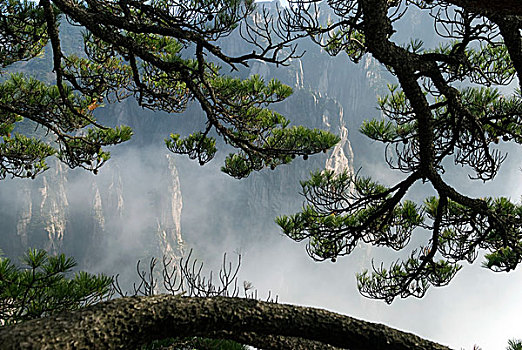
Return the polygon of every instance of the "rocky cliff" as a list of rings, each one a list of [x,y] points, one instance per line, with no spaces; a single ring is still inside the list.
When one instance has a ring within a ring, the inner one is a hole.
[[[182,201],[177,170],[172,155],[163,153],[152,165],[132,165],[132,161],[143,162],[139,155],[132,152],[114,158],[97,177],[78,171],[70,171],[57,162],[46,172],[34,181],[22,180],[8,180],[0,184],[0,199],[2,203],[2,214],[1,247],[6,254],[13,257],[21,254],[26,248],[35,247],[44,248],[54,253],[63,252],[74,256],[82,269],[110,271],[111,265],[117,264],[134,268],[135,259],[154,256],[180,257],[183,245],[180,220]]]
[[[379,91],[380,73],[370,57],[363,65],[354,66],[344,57],[330,58],[313,45],[304,43],[302,48],[308,52],[303,58],[293,60],[289,66],[283,68],[257,62],[240,71],[241,76],[259,74],[267,80],[276,77],[294,88],[294,94],[275,108],[297,124],[326,129],[341,136],[341,141],[334,149],[306,160],[296,159],[292,164],[279,167],[275,171],[264,170],[238,182],[218,172],[219,163],[227,151],[221,153],[211,164],[203,168],[196,166],[183,157],[166,154],[161,142],[171,132],[187,133],[196,130],[202,115],[196,105],[182,115],[153,114],[142,110],[131,101],[103,108],[100,118],[133,126],[135,139],[113,151],[113,158],[96,176],[80,171],[72,171],[57,162],[45,173],[34,181],[24,180],[7,180],[0,183],[1,222],[0,247],[9,256],[20,255],[27,247],[42,247],[54,252],[65,252],[76,257],[81,268],[115,273],[113,266],[132,266],[136,259],[152,255],[175,257],[181,255],[185,233],[190,244],[207,250],[218,249],[230,237],[239,237],[239,243],[264,238],[267,230],[276,230],[273,220],[277,215],[298,209],[302,201],[299,196],[299,181],[307,178],[310,171],[327,167],[339,171],[347,169],[353,173],[354,156],[362,146],[352,143],[361,120],[375,114],[375,95]],[[226,52],[244,51],[239,40],[229,40],[223,43]]]

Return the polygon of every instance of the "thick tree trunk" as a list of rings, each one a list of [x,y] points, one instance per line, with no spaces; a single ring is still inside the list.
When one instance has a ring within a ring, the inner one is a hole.
[[[382,325],[359,320],[324,310],[290,305],[272,303],[246,299],[217,297],[213,298],[194,298],[165,295],[147,297],[129,297],[108,301],[75,311],[62,313],[51,317],[34,320],[12,326],[0,328],[0,349],[132,349],[156,339],[171,337],[210,336],[235,340],[245,344],[271,349],[297,348],[306,349],[316,347],[317,343],[310,343],[311,347],[296,344],[312,341],[352,350],[365,349],[377,350],[382,349],[392,350],[397,349],[449,349],[446,347],[407,333]]]

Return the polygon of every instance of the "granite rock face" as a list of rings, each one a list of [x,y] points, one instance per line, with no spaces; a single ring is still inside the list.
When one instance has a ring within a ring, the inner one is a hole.
[[[1,222],[0,247],[9,257],[19,256],[26,248],[41,247],[54,253],[64,252],[75,257],[82,269],[115,273],[114,266],[126,265],[133,270],[135,260],[153,255],[180,258],[186,239],[190,245],[205,245],[210,249],[219,249],[221,243],[231,236],[241,237],[240,241],[263,239],[263,232],[276,229],[273,219],[278,215],[298,210],[302,203],[299,193],[299,181],[306,179],[311,171],[325,168],[353,172],[355,155],[360,151],[357,129],[363,119],[376,116],[375,101],[382,79],[371,57],[361,65],[350,64],[347,57],[330,58],[313,44],[304,42],[301,48],[308,53],[300,59],[294,59],[287,68],[256,62],[238,72],[241,77],[258,74],[268,80],[275,77],[292,87],[295,94],[275,108],[295,124],[324,129],[340,135],[341,142],[325,154],[316,155],[307,160],[297,159],[291,164],[278,167],[275,171],[264,170],[240,181],[228,178],[217,170],[227,151],[221,144],[221,152],[212,163],[202,168],[183,157],[168,154],[161,141],[173,131],[185,134],[198,130],[204,117],[197,106],[191,106],[183,115],[169,115],[142,110],[132,100],[100,109],[100,120],[113,124],[127,124],[134,128],[135,135],[129,144],[114,148],[113,157],[97,176],[68,168],[52,160],[51,168],[35,180],[7,180],[0,183]],[[231,38],[223,42],[224,52],[244,52],[248,47]],[[186,231],[190,238],[185,239]]]
[[[98,176],[69,170],[57,162],[46,172],[35,180],[8,180],[0,184],[0,199],[2,203],[2,214],[1,247],[6,255],[13,258],[21,254],[28,248],[43,248],[53,253],[66,253],[75,257],[82,269],[111,273],[111,264],[133,267],[137,259],[155,256],[180,257],[183,243],[181,236],[181,210],[183,205],[178,175],[173,156],[164,152],[154,165],[148,165],[145,171],[142,166],[129,165],[134,161],[142,162],[138,155],[132,154],[114,158]]]

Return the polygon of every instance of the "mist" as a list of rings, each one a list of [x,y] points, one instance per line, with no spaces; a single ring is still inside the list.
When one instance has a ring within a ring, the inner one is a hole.
[[[252,227],[230,227],[225,230],[228,234],[223,237],[224,232],[216,233],[221,239],[212,241],[210,248],[198,225],[188,225],[198,217],[206,217],[207,212],[221,211],[222,199],[219,194],[213,201],[211,193],[206,189],[190,185],[182,186],[184,198],[190,197],[192,205],[185,202],[182,217],[192,217],[182,224],[184,238],[196,247],[196,251],[204,251],[203,256],[218,268],[222,252],[241,252],[243,257],[240,279],[251,281],[258,290],[261,298],[269,291],[278,295],[278,300],[282,302],[323,308],[366,320],[382,323],[410,332],[457,349],[472,349],[475,344],[485,349],[503,349],[507,344],[507,340],[522,336],[520,324],[522,276],[519,268],[509,273],[495,273],[480,267],[480,256],[473,266],[465,265],[448,286],[441,288],[431,288],[423,299],[396,299],[392,305],[362,297],[357,291],[355,274],[366,268],[371,268],[370,260],[390,262],[403,254],[391,254],[388,250],[362,246],[355,250],[350,256],[339,258],[336,263],[327,262],[317,263],[307,256],[303,243],[297,243],[281,235],[280,229],[268,219],[260,229],[252,229],[259,226],[258,217],[250,217]],[[499,175],[498,184],[484,185],[477,183],[468,192],[473,195],[505,195],[517,200],[520,196],[520,187],[512,184],[521,184],[521,174],[519,168],[520,152],[508,159],[517,160],[507,164]],[[216,185],[223,175],[216,173],[213,178],[206,174],[204,179]],[[229,217],[223,219],[227,221],[241,213],[230,211]],[[232,189],[242,188],[243,182],[232,183]],[[234,195],[234,191],[228,191],[229,200],[234,202]],[[298,197],[292,199],[294,205],[301,205]],[[246,241],[245,236],[259,238]],[[253,178],[263,175],[254,173]]]
[[[11,220],[3,220],[2,246],[14,240],[13,234],[20,225],[21,213],[27,205],[24,201],[24,191],[30,191],[33,199],[33,216],[53,214],[53,208],[46,213],[40,197],[46,182],[50,193],[58,193],[63,185],[67,205],[62,206],[68,220],[61,240],[55,236],[51,247],[48,233],[42,228],[31,231],[25,246],[50,248],[55,252],[64,252],[77,258],[80,269],[112,275],[119,274],[122,285],[127,286],[136,281],[135,264],[138,259],[147,262],[150,257],[168,254],[180,255],[194,249],[193,253],[209,269],[218,270],[224,253],[234,262],[237,254],[243,255],[239,279],[252,282],[260,298],[276,294],[280,302],[323,308],[366,320],[383,323],[458,349],[472,349],[475,343],[485,349],[504,348],[508,339],[521,337],[519,317],[522,307],[519,296],[522,285],[520,268],[509,273],[495,273],[479,267],[480,257],[474,266],[465,266],[447,287],[430,289],[423,299],[396,300],[392,305],[362,297],[357,291],[355,274],[371,266],[371,260],[388,263],[400,256],[383,249],[360,246],[349,256],[339,258],[336,263],[313,261],[305,252],[305,242],[297,243],[284,236],[274,222],[275,215],[295,213],[302,204],[298,183],[307,172],[324,164],[329,154],[275,169],[262,171],[241,182],[219,172],[222,159],[216,159],[204,168],[183,157],[171,155],[160,145],[145,147],[123,145],[113,152],[113,157],[97,176],[81,171],[72,171],[56,165],[34,182],[27,180],[10,180],[0,183],[0,194],[3,216],[11,212]],[[495,184],[474,183],[467,188],[468,194],[479,196],[486,194],[503,195],[516,199],[520,197],[520,152],[512,151]],[[386,176],[387,170],[377,163],[364,168],[367,173],[393,181],[394,177]],[[173,216],[167,195],[182,203],[179,223]],[[171,236],[161,239],[158,233],[163,224]],[[17,250],[2,248],[10,256],[23,252],[20,246]],[[365,155],[355,154],[354,162]],[[57,204],[61,196],[54,195]],[[164,248],[170,243],[172,250]],[[416,189],[422,194],[426,189]],[[6,227],[8,222],[16,227]]]
[[[279,302],[322,308],[407,331],[457,349],[472,349],[475,344],[485,349],[505,349],[508,339],[522,338],[521,267],[509,273],[494,273],[480,267],[480,256],[474,265],[465,265],[447,287],[430,289],[424,299],[396,299],[391,305],[362,297],[357,290],[355,274],[371,267],[372,261],[388,263],[407,254],[426,238],[421,231],[403,253],[361,245],[351,255],[339,258],[336,262],[315,262],[307,255],[304,242],[297,243],[284,236],[274,221],[277,215],[296,213],[303,204],[299,184],[311,171],[324,168],[335,152],[313,156],[309,160],[297,159],[291,164],[253,174],[243,180],[235,180],[222,173],[220,168],[230,148],[221,144],[217,158],[203,167],[185,157],[170,154],[162,142],[172,131],[186,134],[197,131],[205,115],[194,105],[181,115],[169,115],[141,110],[133,100],[100,108],[98,118],[109,125],[128,124],[136,133],[129,143],[111,148],[112,157],[96,176],[81,170],[72,170],[53,160],[50,169],[33,181],[13,179],[0,182],[0,247],[5,255],[15,259],[28,248],[44,248],[53,253],[65,253],[76,258],[79,270],[118,276],[123,287],[137,280],[136,261],[147,262],[152,256],[178,259],[193,248],[193,256],[204,262],[207,270],[218,270],[225,252],[232,262],[241,253],[242,259],[239,281],[252,281],[260,299],[276,294]],[[390,171],[384,160],[383,146],[368,140],[357,131],[363,119],[381,117],[376,107],[376,97],[382,94],[389,77],[372,57],[358,65],[350,64],[345,57],[329,57],[309,42],[300,46],[308,53],[284,69],[257,62],[239,72],[240,77],[258,73],[267,80],[275,76],[294,88],[294,93],[288,100],[275,108],[295,123],[325,129],[337,134],[347,130],[347,140],[340,147],[339,164],[352,171],[357,169],[387,185],[402,180],[405,174]],[[470,196],[506,196],[518,202],[522,194],[521,148],[501,146],[509,155],[495,181],[488,183],[468,180],[466,168],[454,167],[443,178]],[[416,186],[410,198],[420,200],[433,192],[430,186]],[[243,50],[233,39],[223,43],[224,51]]]

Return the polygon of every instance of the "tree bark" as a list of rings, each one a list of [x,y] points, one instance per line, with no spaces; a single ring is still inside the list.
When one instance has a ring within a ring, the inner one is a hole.
[[[421,338],[415,335],[397,330],[384,325],[363,321],[320,309],[237,298],[216,297],[212,298],[198,298],[162,295],[149,297],[129,297],[107,301],[79,310],[66,312],[45,318],[33,320],[7,327],[0,328],[0,349],[133,349],[157,339],[172,337],[208,336],[234,340],[242,343],[269,349],[279,349],[290,348],[297,340],[317,342],[337,347],[355,350],[370,349],[374,350],[383,349],[391,350],[400,349],[449,349],[449,348]],[[289,339],[285,346],[280,341],[285,338]],[[279,341],[270,343],[271,337]],[[307,346],[297,348],[310,348]]]

